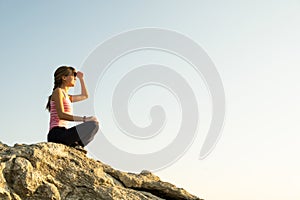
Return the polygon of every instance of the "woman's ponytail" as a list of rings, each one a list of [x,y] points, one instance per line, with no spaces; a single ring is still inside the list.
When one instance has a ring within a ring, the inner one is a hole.
[[[50,113],[51,105],[50,103],[51,99],[52,95],[51,94],[48,98],[48,102],[47,103],[46,108]],[[60,86],[56,83],[54,85],[53,91]]]

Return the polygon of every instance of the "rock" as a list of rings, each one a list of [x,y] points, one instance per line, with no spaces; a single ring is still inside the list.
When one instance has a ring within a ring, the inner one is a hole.
[[[39,143],[30,145],[22,144],[17,144],[12,147],[0,142],[0,158],[1,162],[0,169],[0,199],[6,200],[81,200],[79,199],[90,200],[100,199],[107,200],[144,200],[148,199],[159,200],[165,199],[180,200],[200,200],[199,198],[189,193],[185,190],[167,182],[161,181],[159,177],[144,169],[140,174],[122,172],[115,169],[110,166],[86,156],[85,152],[61,144],[49,143]]]

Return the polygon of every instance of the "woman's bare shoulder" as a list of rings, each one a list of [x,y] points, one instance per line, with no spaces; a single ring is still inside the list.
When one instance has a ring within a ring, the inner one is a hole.
[[[59,99],[62,95],[63,97],[63,94],[61,88],[57,88],[53,90],[52,95],[52,99],[51,97],[52,100]]]

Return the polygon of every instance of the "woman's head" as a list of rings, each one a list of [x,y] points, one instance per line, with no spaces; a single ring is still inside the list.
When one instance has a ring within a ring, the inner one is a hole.
[[[53,90],[57,88],[62,86],[62,84],[67,82],[69,80],[70,83],[70,79],[67,78],[70,76],[74,76],[74,80],[75,80],[76,74],[76,69],[70,66],[59,66],[61,67],[57,68],[54,74],[54,86]],[[71,85],[66,85],[69,86],[74,86],[74,82],[73,83],[71,79]]]
[[[73,87],[75,83],[76,72],[75,68],[74,68],[70,66],[60,66],[59,69],[58,67],[54,73],[54,86],[53,90],[60,87],[64,84],[68,87]],[[50,95],[48,99],[48,103],[47,103],[46,107],[50,112],[50,104],[51,96],[53,95]]]

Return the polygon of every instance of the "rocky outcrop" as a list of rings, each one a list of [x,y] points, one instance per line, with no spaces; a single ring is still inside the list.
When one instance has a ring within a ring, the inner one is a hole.
[[[143,171],[139,174],[122,172],[100,162],[86,156],[85,152],[61,144],[49,143],[41,143],[29,145],[21,144],[17,144],[11,147],[0,142],[0,158],[1,162],[0,171],[0,199],[3,200],[62,200],[93,200],[97,199],[110,200],[144,200],[148,199],[159,200],[164,199],[181,200],[185,199],[196,200],[200,199],[181,188],[177,188],[175,185],[161,181],[159,177],[148,171]]]

